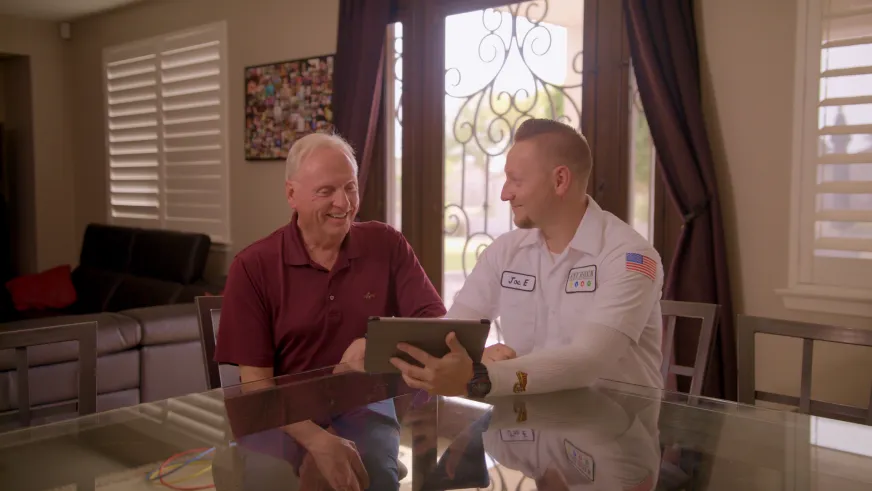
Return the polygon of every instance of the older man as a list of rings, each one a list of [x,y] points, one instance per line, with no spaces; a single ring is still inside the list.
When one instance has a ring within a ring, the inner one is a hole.
[[[630,226],[604,210],[586,193],[593,158],[585,138],[574,129],[556,121],[536,119],[525,121],[518,129],[505,166],[506,179],[500,199],[511,203],[516,229],[499,237],[482,254],[454,302],[448,317],[477,319],[500,317],[505,344],[488,347],[484,362],[475,366],[452,334],[446,340],[452,352],[439,360],[411,346],[399,347],[424,364],[423,369],[393,358],[409,385],[442,394],[481,397],[520,393],[539,393],[583,387],[603,378],[662,388],[660,347],[662,320],[659,302],[663,283],[663,269],[658,252]]]
[[[241,251],[232,263],[226,285],[215,358],[219,362],[239,365],[243,383],[268,380],[277,376],[331,366],[343,361],[362,359],[366,320],[371,316],[438,317],[445,315],[445,307],[402,234],[380,222],[354,222],[359,206],[357,167],[352,148],[338,135],[312,134],[298,140],[291,148],[286,162],[286,199],[294,213],[289,223]],[[372,489],[396,489],[397,426],[392,404],[382,404],[326,428],[309,421],[290,425],[282,429],[302,446],[332,488],[362,490],[372,481]],[[367,445],[357,446],[338,435],[337,428],[355,428],[354,438],[369,438]],[[361,424],[347,424],[356,417]]]

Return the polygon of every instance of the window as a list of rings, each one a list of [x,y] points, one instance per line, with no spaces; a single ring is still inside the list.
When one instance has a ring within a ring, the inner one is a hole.
[[[398,20],[388,31],[386,80],[387,168],[386,217],[403,232],[448,307],[486,245],[513,228],[510,207],[499,198],[504,179],[503,167],[516,127],[531,116],[558,119],[581,129],[591,142],[595,162],[621,163],[625,165],[594,165],[589,192],[603,208],[630,222],[656,243],[652,207],[659,193],[652,192],[653,147],[641,107],[631,112],[629,50],[624,31],[623,3],[604,0],[556,0],[513,2],[506,0],[475,0],[440,2],[398,1]]]
[[[402,81],[403,25],[399,21],[388,26],[387,31],[385,75],[385,103],[387,105],[386,140],[386,174],[388,182],[386,189],[386,221],[398,230],[402,230],[402,142],[403,138],[402,117]]]
[[[788,288],[781,291],[789,308],[872,317],[872,0],[800,0],[795,105],[793,192],[791,206],[790,276]]]
[[[810,443],[815,446],[872,458],[872,427],[826,418],[812,416],[809,418],[810,424]]]
[[[629,148],[630,160],[629,214],[627,222],[641,235],[657,246],[654,235],[655,216],[654,218],[655,205],[654,186],[657,154],[642,103],[631,60],[631,68],[629,74],[629,132],[630,136],[627,143]]]
[[[109,223],[126,226],[166,229],[209,234],[214,243],[230,244],[228,155],[227,144],[227,67],[226,24],[217,23],[104,50]]]

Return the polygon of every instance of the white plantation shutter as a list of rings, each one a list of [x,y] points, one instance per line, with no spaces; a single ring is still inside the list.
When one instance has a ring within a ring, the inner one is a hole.
[[[872,0],[798,0],[798,10],[793,162],[791,193],[788,287],[778,290],[787,308],[872,318]]]
[[[227,132],[226,26],[219,23],[106,50],[104,57],[106,81],[107,139],[110,224],[188,231],[208,234],[217,243],[229,244],[229,188]]]
[[[107,142],[109,171],[109,195],[110,219],[120,221],[126,220],[144,222],[159,221],[160,199],[159,139],[158,84],[157,56],[150,45],[134,45],[106,56]]]

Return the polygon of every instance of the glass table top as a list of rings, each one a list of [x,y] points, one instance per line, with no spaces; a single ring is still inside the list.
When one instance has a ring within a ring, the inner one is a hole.
[[[359,490],[436,490],[459,489],[530,490],[781,489],[872,490],[872,431],[869,427],[606,381],[591,388],[557,393],[474,400],[433,396],[406,387],[399,376],[363,374],[343,365],[320,370],[124,408],[0,434],[0,490],[256,490],[333,489],[324,469],[338,469],[348,461]],[[317,424],[345,444],[338,453],[310,450],[282,427],[307,421]]]

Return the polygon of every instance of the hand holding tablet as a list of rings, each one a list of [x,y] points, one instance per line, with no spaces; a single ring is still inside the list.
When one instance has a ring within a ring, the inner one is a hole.
[[[432,357],[441,358],[452,352],[447,342],[449,332],[454,332],[458,346],[462,347],[474,363],[481,361],[490,327],[490,320],[467,320],[432,318],[404,318],[372,317],[368,323],[365,360],[364,367],[367,372],[376,373],[400,373],[399,369],[391,363],[391,358],[397,358],[413,366],[422,367],[423,363],[405,351],[398,348],[401,343],[418,349],[417,354],[424,353]]]

